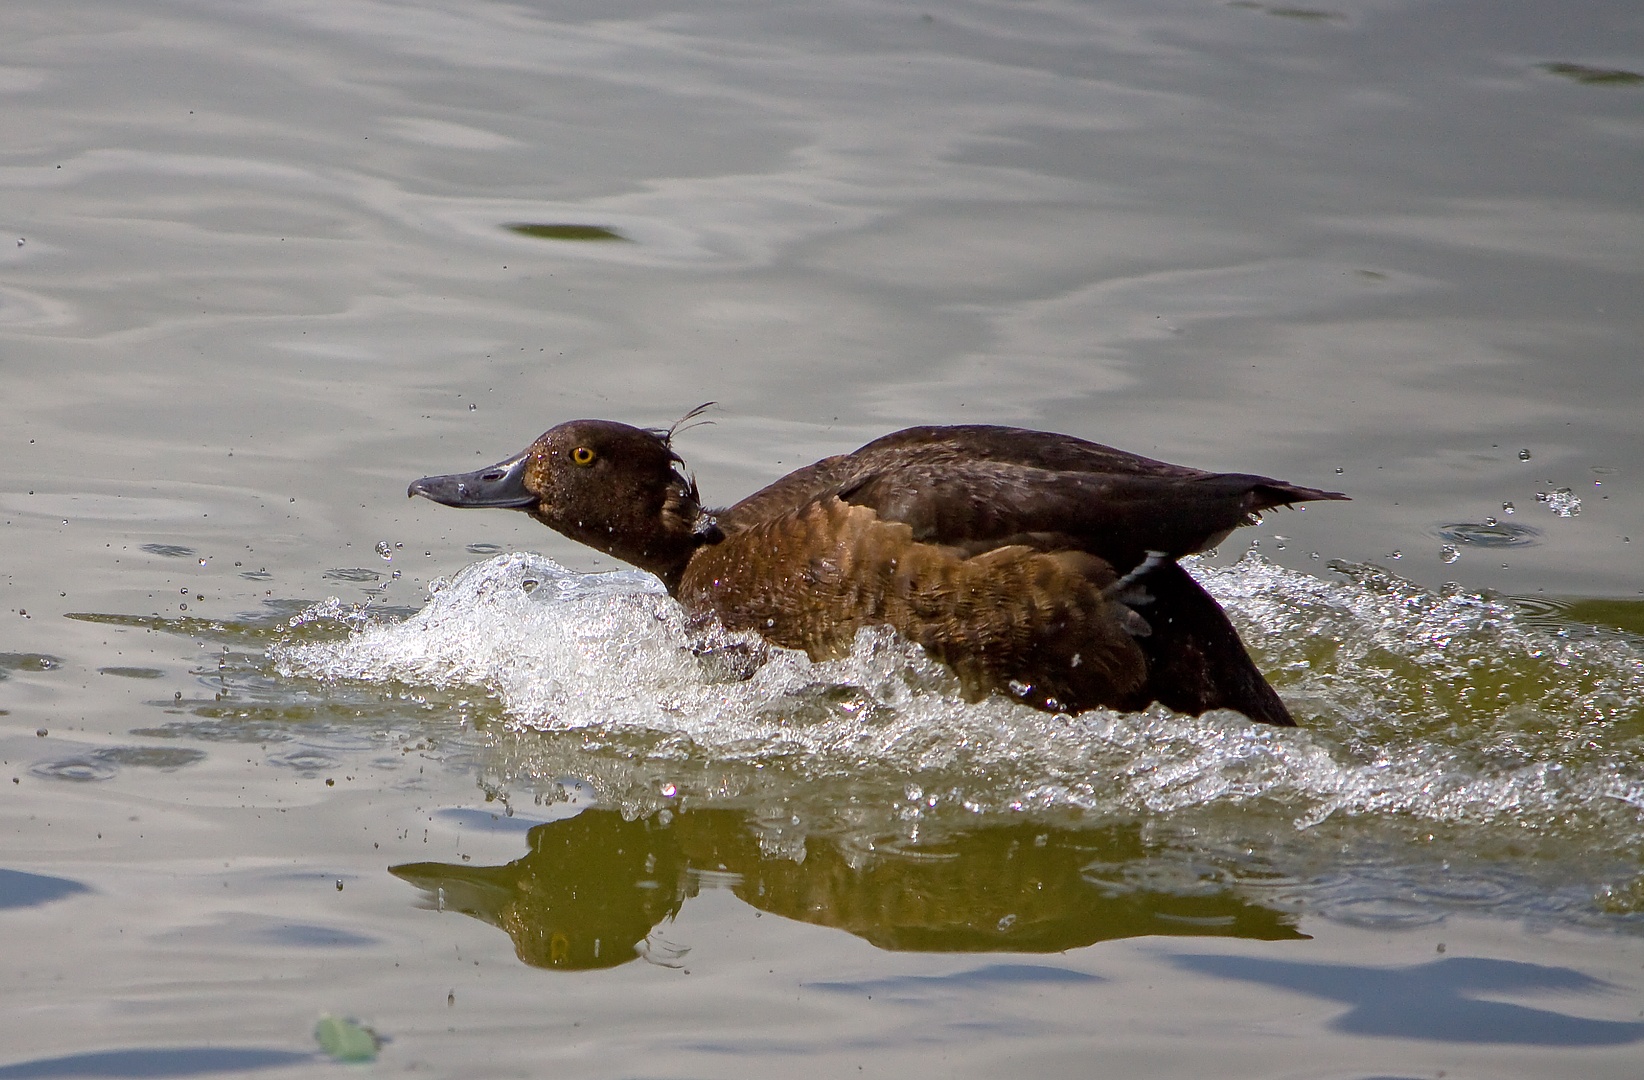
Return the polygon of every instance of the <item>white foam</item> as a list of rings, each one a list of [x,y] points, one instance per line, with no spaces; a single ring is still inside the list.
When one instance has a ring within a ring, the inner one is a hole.
[[[366,623],[339,640],[277,646],[275,660],[283,675],[486,689],[518,729],[579,732],[648,760],[777,768],[799,779],[846,776],[881,785],[916,779],[922,805],[961,804],[976,813],[1067,806],[1121,815],[1262,802],[1306,828],[1334,815],[1397,814],[1442,821],[1513,821],[1533,825],[1600,818],[1636,830],[1644,812],[1639,716],[1644,713],[1644,657],[1621,637],[1579,639],[1525,624],[1508,604],[1458,592],[1433,594],[1373,568],[1345,568],[1349,581],[1325,581],[1256,560],[1194,571],[1228,610],[1305,725],[1297,731],[1255,725],[1230,712],[1187,718],[1159,709],[1129,715],[1096,710],[1070,717],[1041,713],[1000,698],[967,704],[945,670],[887,631],[862,632],[848,658],[824,663],[719,631],[693,628],[654,578],[633,571],[580,576],[534,554],[507,554],[470,566],[433,592],[423,610],[403,621]],[[340,619],[342,608],[320,606],[298,619]]]

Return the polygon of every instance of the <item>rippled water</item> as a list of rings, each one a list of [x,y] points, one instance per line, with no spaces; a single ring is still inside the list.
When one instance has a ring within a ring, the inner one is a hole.
[[[693,636],[679,608],[643,573],[574,574],[541,557],[514,553],[473,565],[440,586],[416,615],[382,622],[335,601],[296,618],[298,627],[353,626],[342,639],[281,644],[272,652],[282,677],[482,691],[488,699],[471,714],[497,733],[486,772],[509,802],[553,800],[561,776],[589,777],[602,801],[631,815],[721,803],[752,811],[775,799],[791,812],[788,844],[817,829],[844,844],[962,834],[1026,814],[1143,823],[1181,837],[1168,846],[1181,858],[1219,855],[1222,847],[1245,842],[1252,875],[1292,879],[1282,902],[1329,914],[1380,902],[1432,920],[1454,904],[1593,922],[1632,921],[1644,892],[1635,854],[1644,840],[1644,650],[1638,637],[1573,623],[1537,624],[1511,602],[1451,589],[1434,594],[1375,567],[1336,566],[1328,579],[1279,568],[1253,555],[1230,567],[1198,567],[1203,582],[1229,609],[1303,724],[1295,732],[1251,724],[1235,714],[1044,714],[999,698],[967,705],[947,672],[889,634],[864,631],[848,659],[814,664],[802,655],[732,638]],[[1312,881],[1328,863],[1342,880]],[[1350,871],[1339,861],[1342,844],[1353,848]]]
[[[0,1076],[310,1074],[349,1040],[384,1073],[770,1076],[803,1061],[819,1075],[1081,1075],[1092,1068],[1192,1076],[1636,1076],[1642,1029],[1640,711],[1644,444],[1639,438],[1644,67],[1636,6],[1363,0],[1305,7],[1211,0],[749,2],[9,0],[0,16],[0,931]],[[459,514],[403,496],[409,479],[493,462],[574,415],[664,425],[711,398],[713,423],[677,440],[710,503],[727,504],[800,465],[912,423],[995,421],[1058,430],[1197,467],[1257,472],[1353,496],[1242,530],[1192,570],[1225,604],[1303,727],[1256,729],[1235,715],[1041,715],[1001,701],[963,703],[946,673],[882,634],[831,664],[689,630],[653,585],[513,514]]]

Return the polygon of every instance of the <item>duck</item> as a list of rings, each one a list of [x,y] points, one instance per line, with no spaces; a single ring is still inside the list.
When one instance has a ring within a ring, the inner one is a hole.
[[[1288,709],[1256,666],[1223,609],[1178,562],[1182,557],[1207,551],[1269,509],[1349,496],[1252,474],[1211,472],[1170,464],[1064,434],[986,424],[911,426],[792,472],[727,508],[706,508],[672,441],[680,428],[642,428],[610,420],[580,419],[553,426],[518,454],[475,472],[426,476],[409,484],[408,494],[451,507],[517,509],[576,542],[653,574],[694,620],[712,620],[821,661],[847,655],[860,629],[886,625],[950,669],[970,702],[996,694],[1048,712],[1141,711],[1156,703],[1188,716],[1231,709],[1258,723],[1295,727]]]

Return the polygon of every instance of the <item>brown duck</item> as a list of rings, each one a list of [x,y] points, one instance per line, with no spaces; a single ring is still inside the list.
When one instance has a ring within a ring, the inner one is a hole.
[[[1207,549],[1270,507],[1347,496],[1254,475],[1212,473],[1160,462],[1065,435],[986,425],[914,427],[793,472],[726,510],[706,510],[671,445],[672,433],[599,420],[575,420],[552,428],[520,454],[483,470],[416,480],[407,491],[449,506],[518,508],[564,535],[656,575],[688,611],[821,659],[847,654],[858,628],[887,624],[951,668],[973,701],[995,691],[1045,710],[1141,709],[1156,701],[1183,713],[1232,708],[1257,721],[1289,726],[1295,722],[1254,664],[1219,606],[1174,560]]]

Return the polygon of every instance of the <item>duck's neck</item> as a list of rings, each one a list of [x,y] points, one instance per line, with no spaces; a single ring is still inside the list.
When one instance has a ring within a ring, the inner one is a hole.
[[[691,558],[700,547],[724,539],[713,515],[702,509],[694,479],[687,480],[676,472],[665,491],[663,502],[657,518],[658,528],[635,564],[657,576],[664,584],[670,596],[677,596],[682,577]]]
[[[670,595],[676,596],[685,570],[696,549],[724,538],[712,515],[702,509],[694,482],[673,471],[666,483],[633,501],[614,499],[607,515],[547,518],[538,518],[565,535],[660,578]]]

